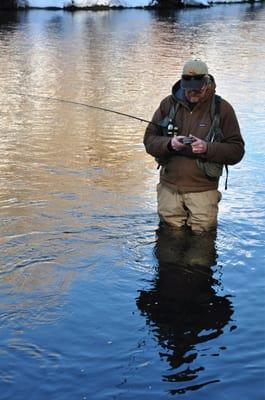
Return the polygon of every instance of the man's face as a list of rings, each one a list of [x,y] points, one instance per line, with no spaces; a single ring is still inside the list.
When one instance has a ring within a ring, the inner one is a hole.
[[[195,90],[185,89],[185,95],[189,102],[193,103],[197,103],[199,101],[205,96],[207,89],[207,84],[205,84],[201,89],[197,90]]]

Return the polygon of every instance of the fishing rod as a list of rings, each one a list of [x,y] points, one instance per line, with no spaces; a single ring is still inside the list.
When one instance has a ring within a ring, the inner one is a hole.
[[[47,100],[54,101],[63,102],[61,103],[71,104],[75,105],[89,108],[98,110],[112,113],[120,115],[129,118],[137,120],[141,122],[149,123],[157,126],[161,126],[160,125],[154,122],[129,114],[110,109],[103,107],[95,106],[90,104],[72,101],[70,100],[59,98],[47,96],[38,95],[26,93],[18,92],[14,93],[11,94],[16,95],[17,95],[25,97],[29,97]]]

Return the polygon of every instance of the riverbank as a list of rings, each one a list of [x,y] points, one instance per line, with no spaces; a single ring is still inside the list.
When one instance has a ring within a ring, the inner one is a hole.
[[[68,11],[87,10],[96,10],[119,9],[126,9],[130,8],[139,9],[172,8],[199,7],[209,7],[215,4],[224,4],[247,3],[261,3],[265,0],[251,0],[247,1],[233,0],[74,0],[70,1],[60,0],[2,0],[0,7],[1,10],[6,9],[24,9],[36,9],[59,10],[63,9]]]

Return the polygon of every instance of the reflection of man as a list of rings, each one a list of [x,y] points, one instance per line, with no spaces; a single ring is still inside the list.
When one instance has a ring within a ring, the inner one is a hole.
[[[172,94],[164,99],[155,113],[145,132],[144,142],[147,152],[156,158],[162,167],[160,173],[160,182],[158,186],[158,212],[161,220],[176,228],[186,225],[190,226],[193,231],[199,232],[215,228],[217,224],[218,203],[221,197],[218,188],[219,177],[222,173],[223,165],[232,165],[237,163],[242,159],[244,152],[244,143],[240,133],[238,122],[232,106],[226,101],[215,95],[215,82],[213,76],[209,74],[207,65],[200,60],[190,60],[184,66],[181,80],[172,87]]]
[[[197,358],[198,352],[195,345],[215,338],[222,334],[222,329],[229,321],[232,314],[231,304],[228,298],[217,295],[214,288],[219,282],[214,279],[211,268],[216,262],[215,235],[208,233],[204,235],[192,236],[187,232],[175,232],[166,227],[159,230],[155,251],[159,267],[157,275],[154,280],[153,287],[145,291],[141,291],[136,303],[145,316],[160,344],[164,350],[162,354],[176,371],[171,371],[170,376],[164,376],[167,380],[177,382],[185,382],[196,378],[198,369],[192,366],[193,361]]]

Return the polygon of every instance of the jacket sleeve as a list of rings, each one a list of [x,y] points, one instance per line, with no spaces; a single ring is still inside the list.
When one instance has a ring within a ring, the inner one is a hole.
[[[143,142],[145,146],[146,152],[156,158],[163,157],[172,154],[170,143],[171,139],[163,135],[162,127],[158,126],[161,121],[168,115],[169,111],[168,109],[167,111],[168,97],[161,102],[159,107],[155,112],[152,118],[152,123],[149,123],[146,129]]]
[[[220,127],[223,134],[223,138],[221,142],[216,142],[208,144],[207,152],[205,158],[209,161],[215,162],[223,164],[233,165],[239,162],[243,158],[245,150],[244,149],[244,141],[240,133],[240,129],[236,115],[231,105],[226,101],[222,100],[220,107]]]

